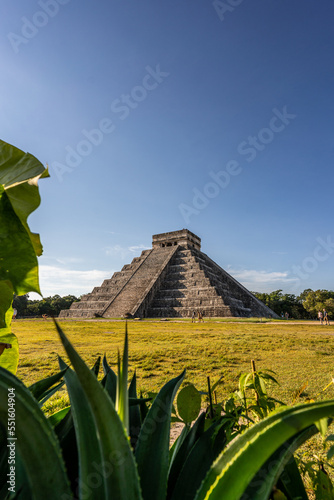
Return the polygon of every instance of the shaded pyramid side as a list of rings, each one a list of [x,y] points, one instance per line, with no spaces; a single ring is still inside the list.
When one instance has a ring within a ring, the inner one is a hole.
[[[239,283],[205,254],[194,248],[190,247],[184,248],[180,247],[169,264],[166,276],[152,302],[148,311],[148,317],[190,317],[194,311],[200,311],[207,317],[278,317],[275,313],[261,302]]]

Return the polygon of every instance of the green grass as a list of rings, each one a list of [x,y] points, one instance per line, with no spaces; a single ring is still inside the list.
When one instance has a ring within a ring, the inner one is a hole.
[[[223,321],[216,320],[199,324],[181,320],[158,321],[148,320],[129,322],[129,339],[130,373],[137,369],[138,387],[144,391],[156,391],[168,380],[186,368],[188,381],[193,382],[199,390],[206,390],[206,376],[210,376],[213,382],[223,375],[223,383],[217,391],[218,400],[225,398],[238,387],[238,374],[250,371],[250,360],[254,359],[258,370],[270,369],[275,372],[281,386],[272,388],[271,394],[287,403],[292,403],[294,391],[308,380],[308,386],[300,398],[334,398],[334,386],[330,385],[325,394],[317,395],[331,380],[334,370],[334,326],[322,326],[316,323],[291,322]],[[20,347],[20,361],[17,375],[27,385],[58,371],[57,354],[65,357],[52,321],[32,320],[17,320],[13,325],[13,332],[18,336]],[[122,349],[124,337],[124,321],[60,321],[62,327],[83,359],[92,367],[97,357],[106,353],[111,366],[116,370],[117,349]]]
[[[187,369],[186,381],[194,383],[198,389],[206,391],[206,377],[210,376],[213,384],[223,374],[223,383],[217,390],[217,398],[219,402],[228,397],[230,393],[238,388],[238,378],[241,372],[249,372],[251,359],[255,360],[257,370],[273,370],[280,385],[271,387],[269,394],[291,405],[294,399],[294,392],[307,381],[308,385],[301,396],[300,403],[308,398],[321,399],[334,399],[334,387],[332,383],[323,393],[324,388],[330,383],[334,374],[334,326],[322,326],[315,322],[271,321],[224,319],[216,319],[199,324],[184,320],[153,321],[155,320],[128,321],[130,375],[137,369],[138,388],[145,392],[158,390],[166,381]],[[34,320],[16,320],[12,326],[13,332],[18,336],[20,348],[20,361],[17,375],[27,386],[58,371],[57,353],[67,360],[52,321]],[[60,324],[78,352],[89,365],[93,366],[97,357],[106,354],[110,365],[116,370],[117,348],[122,352],[125,327],[124,321],[89,320],[85,321],[62,320]],[[317,435],[302,447],[299,453],[308,459],[325,460],[321,436]],[[70,404],[66,390],[62,389],[42,407],[48,415]],[[326,464],[326,469],[334,482],[334,475]]]

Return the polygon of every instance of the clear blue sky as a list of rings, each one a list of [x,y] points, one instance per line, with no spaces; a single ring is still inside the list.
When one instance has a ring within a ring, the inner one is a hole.
[[[252,291],[271,291],[279,288],[295,294],[308,287],[333,289],[334,259],[333,205],[334,55],[334,3],[329,0],[260,0],[198,1],[172,0],[168,2],[140,1],[17,0],[0,5],[1,105],[1,139],[33,154],[51,169],[51,178],[41,181],[42,206],[30,218],[31,229],[41,233],[45,253],[40,260],[42,293],[46,295],[88,292],[150,246],[152,234],[188,228],[202,238],[202,250]]]

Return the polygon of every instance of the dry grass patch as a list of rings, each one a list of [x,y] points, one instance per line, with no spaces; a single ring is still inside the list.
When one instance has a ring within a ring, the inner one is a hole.
[[[308,380],[308,386],[302,397],[314,397],[328,384],[333,374],[334,346],[334,326],[322,326],[316,323],[272,322],[265,323],[253,322],[234,322],[208,321],[200,324],[187,321],[143,321],[129,321],[130,357],[130,371],[137,370],[139,388],[145,391],[157,391],[166,381],[187,368],[187,381],[192,381],[198,389],[205,390],[207,374],[215,380],[223,375],[224,384],[218,389],[218,399],[226,398],[231,391],[237,388],[239,373],[250,370],[250,360],[254,358],[258,370],[270,369],[276,372],[280,386],[273,389],[274,396],[288,403],[292,402],[294,391]],[[26,320],[17,320],[12,327],[19,339],[20,349],[20,359],[18,375],[26,384],[30,384],[41,378],[55,373],[58,369],[57,354],[65,357],[54,327],[52,321]],[[110,365],[116,369],[117,349],[122,349],[125,324],[121,321],[97,321],[61,321],[62,327],[84,360],[92,366],[98,356],[102,356],[106,353]],[[332,387],[321,397],[334,397],[334,391]]]

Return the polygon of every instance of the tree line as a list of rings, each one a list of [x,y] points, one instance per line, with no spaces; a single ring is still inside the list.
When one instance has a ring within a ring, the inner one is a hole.
[[[334,318],[334,291],[305,289],[299,296],[292,294],[286,294],[280,289],[269,293],[252,292],[255,296],[281,317],[288,313],[290,318],[299,319],[316,319],[318,311],[326,309],[330,318]],[[72,303],[81,299],[73,295],[69,295],[62,297],[58,295],[47,297],[41,300],[29,300],[29,294],[21,296],[15,296],[13,303],[13,308],[17,309],[17,317],[40,317],[44,315],[57,317],[62,309],[69,309]]]
[[[44,315],[57,317],[62,309],[69,309],[72,303],[81,300],[73,295],[69,295],[62,297],[58,295],[51,296],[40,300],[29,300],[29,294],[21,296],[14,296],[13,306],[17,311],[17,318],[28,317],[40,317]]]
[[[316,319],[318,312],[326,309],[330,318],[334,318],[334,292],[326,290],[318,290],[306,289],[298,296],[291,294],[284,294],[281,289],[268,293],[262,293],[252,292],[255,296],[273,310],[277,314],[281,317],[288,313],[290,318],[299,319]]]

